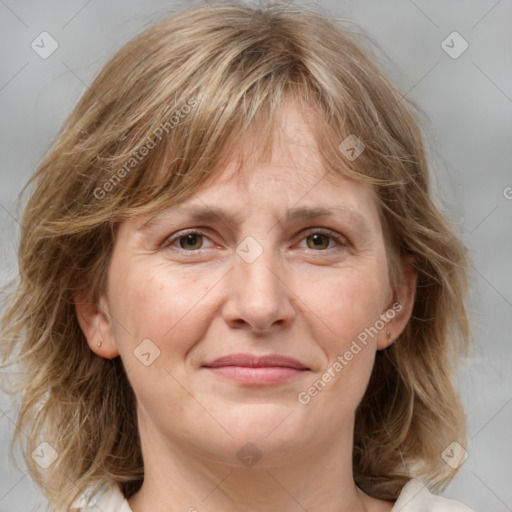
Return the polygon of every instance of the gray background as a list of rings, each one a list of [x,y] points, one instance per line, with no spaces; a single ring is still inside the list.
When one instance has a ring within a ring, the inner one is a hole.
[[[442,199],[441,205],[458,223],[459,229],[475,265],[472,302],[476,347],[460,373],[459,383],[469,417],[469,456],[445,495],[462,501],[478,511],[512,511],[512,444],[511,440],[512,400],[511,356],[512,276],[510,271],[512,202],[512,0],[452,1],[374,0],[337,2],[333,0],[316,3],[333,18],[349,18],[372,37],[390,59],[382,62],[394,82],[425,111],[424,127],[429,140],[433,172]],[[110,55],[136,33],[184,3],[160,0],[140,1],[57,0],[37,1],[0,0],[0,155],[0,284],[16,274],[17,212],[14,206],[17,193],[48,149],[62,122]],[[7,456],[8,443],[15,418],[13,413],[5,414],[8,399],[0,394],[0,512],[41,511],[40,494],[25,472],[16,470]],[[59,45],[53,54],[44,60],[30,46],[43,30],[49,32]],[[440,45],[455,30],[470,46],[457,58],[450,57]]]

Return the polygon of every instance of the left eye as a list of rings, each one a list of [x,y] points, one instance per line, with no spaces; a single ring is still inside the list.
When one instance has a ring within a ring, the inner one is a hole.
[[[308,242],[308,248],[315,250],[320,249],[325,249],[329,248],[329,239],[333,240],[339,246],[345,246],[346,244],[340,237],[330,232],[319,231],[317,230],[307,235],[305,238],[306,241],[311,241],[311,246]]]
[[[179,243],[180,249],[186,252],[196,252],[202,248],[202,243],[204,239],[209,240],[209,237],[198,231],[191,231],[180,234],[170,237],[164,242],[163,247],[175,246],[173,244],[177,242]],[[330,241],[334,241],[341,248],[345,247],[347,244],[341,237],[329,231],[314,230],[304,234],[307,236],[303,239],[307,241],[308,248],[316,251],[321,250],[329,249]]]

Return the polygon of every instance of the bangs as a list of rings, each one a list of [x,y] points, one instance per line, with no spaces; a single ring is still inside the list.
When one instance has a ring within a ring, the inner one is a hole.
[[[172,107],[163,107],[161,113],[148,114],[148,128],[125,137],[110,161],[107,182],[115,182],[103,199],[112,203],[110,210],[118,213],[109,219],[115,221],[136,215],[153,214],[185,200],[229,163],[234,164],[237,176],[250,163],[270,164],[274,148],[279,141],[282,109],[291,104],[300,107],[305,119],[311,126],[326,174],[333,170],[358,177],[358,173],[351,172],[339,152],[337,130],[325,122],[333,114],[327,110],[327,103],[312,77],[294,72],[294,68],[283,67],[262,76],[258,72],[244,80],[245,87],[240,87],[240,73],[251,66],[239,57],[227,74],[222,93],[202,84],[194,91],[183,91],[179,100]],[[152,147],[140,164],[136,158],[148,145]],[[268,66],[274,70],[276,65],[269,61]]]
[[[206,33],[211,23],[211,39],[207,48],[198,48],[180,40],[163,25],[129,43],[116,58],[119,63],[145,61],[141,70],[121,69],[119,80],[126,82],[124,95],[105,99],[103,112],[95,112],[95,125],[82,125],[80,133],[86,135],[78,149],[87,153],[96,152],[97,158],[89,169],[77,176],[77,188],[87,193],[86,204],[102,203],[97,210],[106,213],[102,221],[112,223],[140,214],[156,213],[188,198],[223,165],[235,160],[238,173],[250,157],[262,163],[270,162],[277,137],[281,110],[289,102],[301,106],[304,113],[315,112],[314,133],[327,177],[345,175],[377,185],[389,186],[392,181],[389,171],[390,152],[386,153],[385,132],[378,133],[379,111],[373,100],[377,100],[379,83],[375,84],[375,97],[356,72],[357,52],[352,58],[353,62],[333,62],[328,70],[324,64],[331,61],[334,42],[325,41],[324,56],[312,56],[302,40],[279,32],[270,23],[262,29],[261,20],[243,20],[243,37],[236,28],[223,27],[223,39],[214,36],[219,22],[208,17],[204,21]],[[346,158],[339,146],[350,135],[362,143],[365,150],[357,159]],[[153,37],[159,46],[151,55],[141,54],[141,48],[151,47]],[[93,85],[100,90],[107,78],[102,72]],[[348,39],[341,38],[338,46],[349,45]],[[88,123],[85,114],[76,125]],[[87,104],[91,98],[84,97],[83,104]],[[100,137],[102,148],[97,152]]]

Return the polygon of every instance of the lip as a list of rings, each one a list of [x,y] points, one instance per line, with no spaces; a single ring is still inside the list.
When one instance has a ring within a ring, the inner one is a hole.
[[[260,356],[249,354],[234,354],[218,358],[210,362],[205,363],[203,367],[211,371],[219,377],[242,384],[251,385],[268,385],[282,383],[302,376],[311,369],[309,368],[296,359],[286,356],[276,354]]]

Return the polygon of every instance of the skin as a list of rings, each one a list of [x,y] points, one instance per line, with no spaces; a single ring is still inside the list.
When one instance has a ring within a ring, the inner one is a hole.
[[[188,511],[333,511],[390,511],[392,503],[373,499],[355,486],[352,470],[352,441],[355,410],[367,387],[376,351],[384,349],[402,332],[410,316],[414,299],[415,275],[404,265],[404,281],[393,295],[389,280],[384,240],[374,193],[368,186],[341,176],[325,176],[313,135],[314,115],[290,104],[282,112],[283,123],[271,164],[265,166],[255,161],[245,167],[239,180],[233,173],[233,162],[221,169],[213,180],[184,202],[188,205],[216,206],[241,217],[226,223],[218,219],[194,221],[170,208],[150,230],[138,230],[150,217],[135,217],[121,223],[109,267],[107,293],[94,305],[85,291],[75,297],[77,317],[91,349],[102,358],[121,357],[136,396],[145,473],[143,488],[128,500],[133,512]],[[293,380],[275,385],[254,387],[224,380],[202,366],[206,361],[234,353],[281,354],[296,358],[311,368]],[[398,299],[403,307],[307,405],[296,398],[322,376],[349,348],[359,334],[378,320]],[[366,232],[351,215],[288,221],[283,217],[290,208],[303,206],[338,207],[354,210],[365,222]],[[161,353],[147,366],[133,354],[141,342],[148,339]],[[245,466],[236,453],[251,442],[262,456],[252,467]],[[250,251],[263,250],[250,264],[235,252],[248,236],[255,240]],[[183,234],[164,245],[166,239],[191,227],[204,236],[191,241]],[[331,236],[318,237],[318,229],[330,230],[341,238],[339,245]]]

